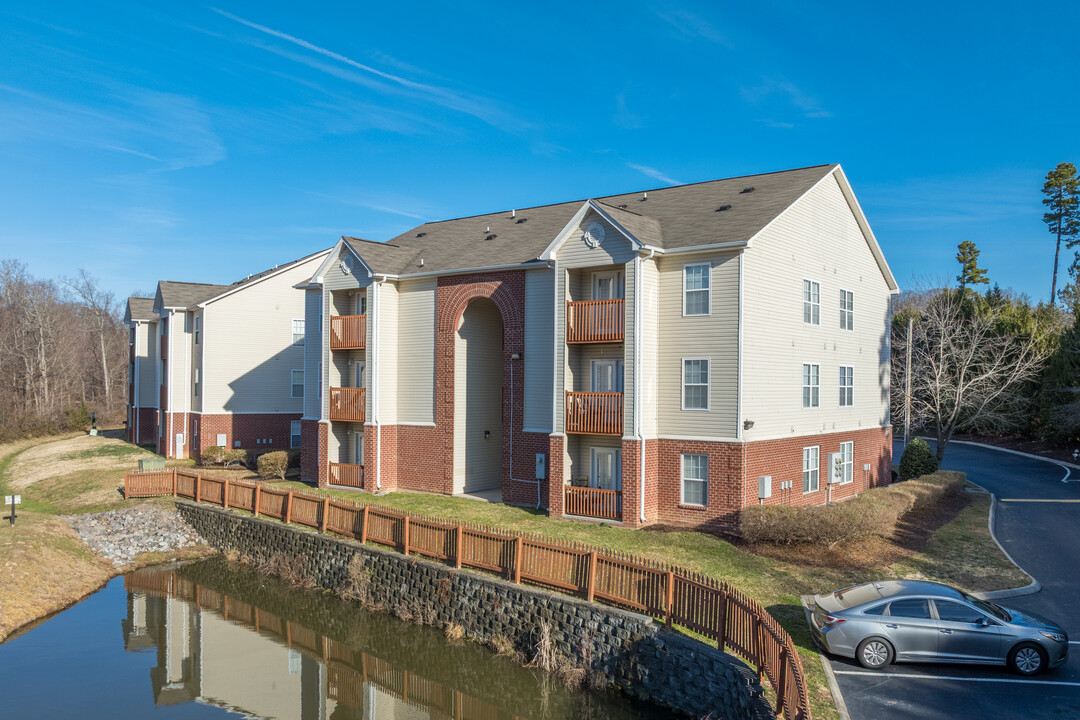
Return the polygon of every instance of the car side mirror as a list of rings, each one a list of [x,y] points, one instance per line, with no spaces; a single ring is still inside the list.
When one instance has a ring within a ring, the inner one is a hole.
[[[981,616],[975,623],[976,626],[981,627],[986,627],[990,624],[987,618]]]

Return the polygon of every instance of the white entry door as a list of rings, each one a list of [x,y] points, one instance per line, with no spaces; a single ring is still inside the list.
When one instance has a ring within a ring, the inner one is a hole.
[[[622,383],[623,367],[623,362],[618,360],[593,360],[591,366],[591,392],[597,392],[614,393],[623,391]]]
[[[590,487],[617,491],[621,490],[621,451],[616,448],[592,448],[592,464],[590,482]]]
[[[616,299],[622,297],[621,278],[621,273],[616,271],[602,272],[594,273],[593,277],[592,296],[592,300],[607,300]]]
[[[364,388],[364,379],[365,363],[361,361],[354,363],[353,369],[353,388]]]

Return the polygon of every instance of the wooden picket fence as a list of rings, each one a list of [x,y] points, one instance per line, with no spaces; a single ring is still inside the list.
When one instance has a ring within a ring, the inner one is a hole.
[[[732,652],[751,663],[776,692],[776,713],[789,720],[810,720],[808,692],[801,660],[789,635],[759,602],[725,582],[656,561],[591,546],[479,525],[452,523],[444,519],[400,512],[369,504],[354,504],[299,492],[265,488],[261,484],[206,477],[176,468],[166,471],[125,474],[126,498],[169,495],[244,511],[380,545],[453,565],[496,573],[514,580],[561,591],[647,614],[671,626],[678,625],[715,641],[720,650]]]

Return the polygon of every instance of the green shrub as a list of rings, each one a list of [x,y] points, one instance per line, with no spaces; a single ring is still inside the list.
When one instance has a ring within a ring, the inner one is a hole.
[[[257,471],[259,476],[265,479],[277,478],[284,480],[288,465],[288,453],[284,451],[275,451],[262,454],[257,461]]]
[[[209,446],[202,451],[200,460],[200,464],[204,466],[219,465],[224,464],[226,451],[222,446]]]
[[[247,451],[242,449],[232,449],[224,451],[224,462],[226,466],[239,465],[247,464]]]
[[[91,415],[84,401],[80,402],[77,407],[69,408],[64,410],[65,419],[65,423],[68,428],[75,429],[83,429],[91,426]]]
[[[892,535],[900,519],[909,512],[929,508],[959,493],[964,483],[963,473],[943,471],[901,484],[870,489],[851,499],[834,505],[814,506],[799,506],[771,505],[743,510],[740,519],[740,531],[744,539],[752,543],[799,544],[821,544],[832,547],[840,543],[862,540],[876,535],[886,537]]]
[[[900,480],[908,480],[933,473],[938,470],[937,458],[927,443],[920,438],[913,438],[908,444],[902,456],[899,467]]]

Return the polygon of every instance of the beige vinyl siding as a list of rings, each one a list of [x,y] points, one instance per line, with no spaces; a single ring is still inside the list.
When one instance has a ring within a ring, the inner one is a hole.
[[[625,366],[625,354],[623,344],[613,344],[604,343],[573,346],[569,365],[570,375],[573,380],[572,390],[583,392],[592,392],[592,362],[598,360],[609,360],[620,361],[624,362],[623,377],[623,391],[626,392],[632,382],[632,374]],[[631,418],[627,414],[624,420],[624,426],[628,426]]]
[[[191,395],[190,407],[193,412],[202,412],[203,402],[205,395],[205,381],[203,368],[203,352],[205,345],[205,328],[200,324],[204,322],[202,309],[188,314],[192,366],[189,372],[189,383]],[[199,344],[195,343],[195,322],[200,323],[199,332]],[[196,370],[198,375],[199,385],[199,394],[195,395]]]
[[[497,307],[490,300],[478,300],[468,304],[463,313],[461,327],[455,332],[454,483],[454,492],[471,492],[500,487],[502,474],[503,355],[502,351],[503,323]]]
[[[318,385],[318,370],[322,357],[323,346],[325,342],[323,333],[319,330],[320,306],[322,299],[322,291],[318,289],[309,289],[304,291],[305,305],[305,334],[304,363],[300,369],[305,369],[305,394],[303,417],[311,419],[321,419]]]
[[[172,364],[172,379],[177,383],[172,395],[172,399],[175,404],[176,412],[189,412],[194,409],[192,380],[194,363],[193,350],[193,312],[177,311],[175,318],[175,327],[180,331],[173,340],[171,357],[176,357],[176,363]],[[186,437],[183,457],[187,456],[190,439]],[[181,429],[174,432],[179,432],[185,430]]]
[[[393,282],[385,282],[374,286],[376,296],[376,320],[378,327],[369,331],[369,346],[378,356],[379,387],[378,391],[379,423],[389,425],[396,424],[399,418],[398,407],[398,388],[399,366],[398,339],[399,287]],[[372,397],[371,379],[373,375],[370,371],[367,375],[368,391],[368,419],[372,418],[373,405],[370,401]]]
[[[830,175],[807,193],[753,241],[753,247],[747,250],[744,274],[744,417],[756,423],[744,436],[750,440],[875,427],[889,423],[888,287],[835,177]],[[820,407],[808,410],[801,407],[801,375],[803,362],[820,364]],[[803,324],[802,285],[804,279],[820,282],[821,322],[818,327]],[[854,365],[854,407],[839,407],[839,365]],[[839,295],[841,288],[854,293],[854,331],[839,329]]]
[[[659,260],[659,345],[657,353],[658,432],[660,436],[734,439],[737,435],[737,413],[739,262],[739,252],[680,253]],[[710,262],[710,315],[683,317],[683,265]],[[682,362],[684,358],[709,358],[709,410],[682,410]]]
[[[557,258],[560,266],[567,269],[585,267],[632,263],[635,252],[630,241],[618,230],[605,219],[591,209],[575,230],[571,232],[557,252]],[[582,238],[585,229],[595,221],[605,228],[605,238],[602,244],[596,248],[589,247]]]
[[[525,278],[525,343],[523,359],[516,364],[514,371],[524,373],[524,403],[523,428],[552,432],[552,395],[553,373],[552,352],[554,313],[554,271],[545,269],[526,272]]]
[[[203,333],[205,340],[203,354],[203,411],[207,413],[303,413],[303,399],[291,397],[291,370],[305,368],[306,340],[304,347],[292,345],[292,320],[307,317],[307,293],[296,290],[293,286],[309,279],[324,257],[318,256],[208,304],[204,310]]]
[[[436,288],[437,282],[434,277],[400,282],[398,293],[397,331],[398,345],[397,357],[398,361],[398,408],[397,419],[399,423],[434,423],[435,325]]]
[[[569,459],[567,475],[567,479],[589,478],[591,471],[591,454],[593,448],[613,448],[621,450],[622,444],[621,438],[612,436],[586,435],[572,435],[567,446],[567,454]]]
[[[156,322],[150,323],[143,322],[136,326],[137,359],[138,379],[139,384],[137,402],[140,407],[157,407],[159,399],[159,388],[158,369],[160,338],[158,334],[158,326]]]
[[[346,255],[353,257],[350,251],[343,246],[340,251],[333,259],[323,276],[323,285],[327,291],[346,290],[354,290],[371,284],[372,279],[362,263],[353,258],[353,271],[345,275],[340,268],[340,259]],[[312,273],[319,267],[318,263],[312,269]],[[320,264],[325,259],[320,257]]]
[[[641,322],[638,331],[641,345],[640,350],[641,367],[640,371],[642,388],[640,400],[641,430],[643,437],[654,438],[658,432],[658,389],[659,341],[659,273],[656,260],[651,259],[640,262],[642,296],[639,300]]]
[[[568,346],[565,341],[566,303],[569,296],[569,284],[570,272],[558,266],[556,270],[555,305],[554,311],[555,325],[555,345],[554,349],[555,361],[553,368],[554,376],[554,390],[553,397],[555,404],[552,420],[554,425],[553,432],[562,433],[565,427],[565,391],[567,387],[573,387],[572,378],[568,378]]]

